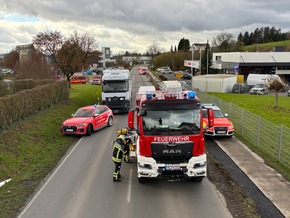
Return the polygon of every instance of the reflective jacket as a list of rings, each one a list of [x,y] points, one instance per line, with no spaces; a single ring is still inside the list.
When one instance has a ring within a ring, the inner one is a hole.
[[[113,151],[112,160],[115,162],[121,162],[122,160],[123,154],[125,151],[125,144],[118,143],[118,141],[116,140],[112,142],[113,147]]]

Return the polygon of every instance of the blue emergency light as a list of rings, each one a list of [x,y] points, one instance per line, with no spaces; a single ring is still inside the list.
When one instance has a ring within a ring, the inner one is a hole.
[[[195,98],[196,94],[195,92],[188,92],[188,98]]]
[[[147,99],[152,99],[152,95],[153,96],[151,93],[147,93],[146,96]]]

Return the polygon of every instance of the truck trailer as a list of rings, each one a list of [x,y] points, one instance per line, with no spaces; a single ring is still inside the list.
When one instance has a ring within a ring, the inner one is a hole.
[[[130,108],[131,104],[131,87],[130,74],[129,70],[122,69],[107,69],[103,71],[102,82],[102,104],[104,104],[111,108],[109,109],[128,112]]]
[[[128,116],[128,128],[131,135],[135,135],[135,149],[130,153],[131,157],[136,157],[137,161],[137,169],[138,179],[141,184],[152,178],[158,178],[177,179],[190,178],[196,181],[201,182],[203,178],[207,176],[207,163],[205,149],[204,129],[202,123],[202,109],[201,104],[194,91],[169,92],[157,91],[154,93],[147,93],[141,96],[139,105],[133,110],[129,111]],[[208,109],[208,126],[214,126],[213,111]]]

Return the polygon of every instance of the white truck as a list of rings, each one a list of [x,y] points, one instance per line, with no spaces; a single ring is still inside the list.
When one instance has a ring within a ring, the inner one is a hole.
[[[131,91],[132,93],[131,86],[130,74],[129,70],[123,69],[107,69],[103,71],[102,82],[102,104],[104,104],[111,108],[113,110],[117,110],[125,112],[128,112],[130,108],[131,104]]]

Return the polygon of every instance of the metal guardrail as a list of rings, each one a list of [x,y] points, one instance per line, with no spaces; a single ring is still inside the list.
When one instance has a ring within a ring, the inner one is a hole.
[[[202,103],[215,103],[223,112],[228,114],[230,119],[233,123],[235,128],[235,132],[244,139],[248,142],[255,146],[269,156],[274,158],[281,163],[289,168],[290,168],[290,128],[280,125],[280,126],[272,123],[262,118],[262,117],[252,113],[232,103],[230,103],[204,92],[197,91],[197,95]]]

